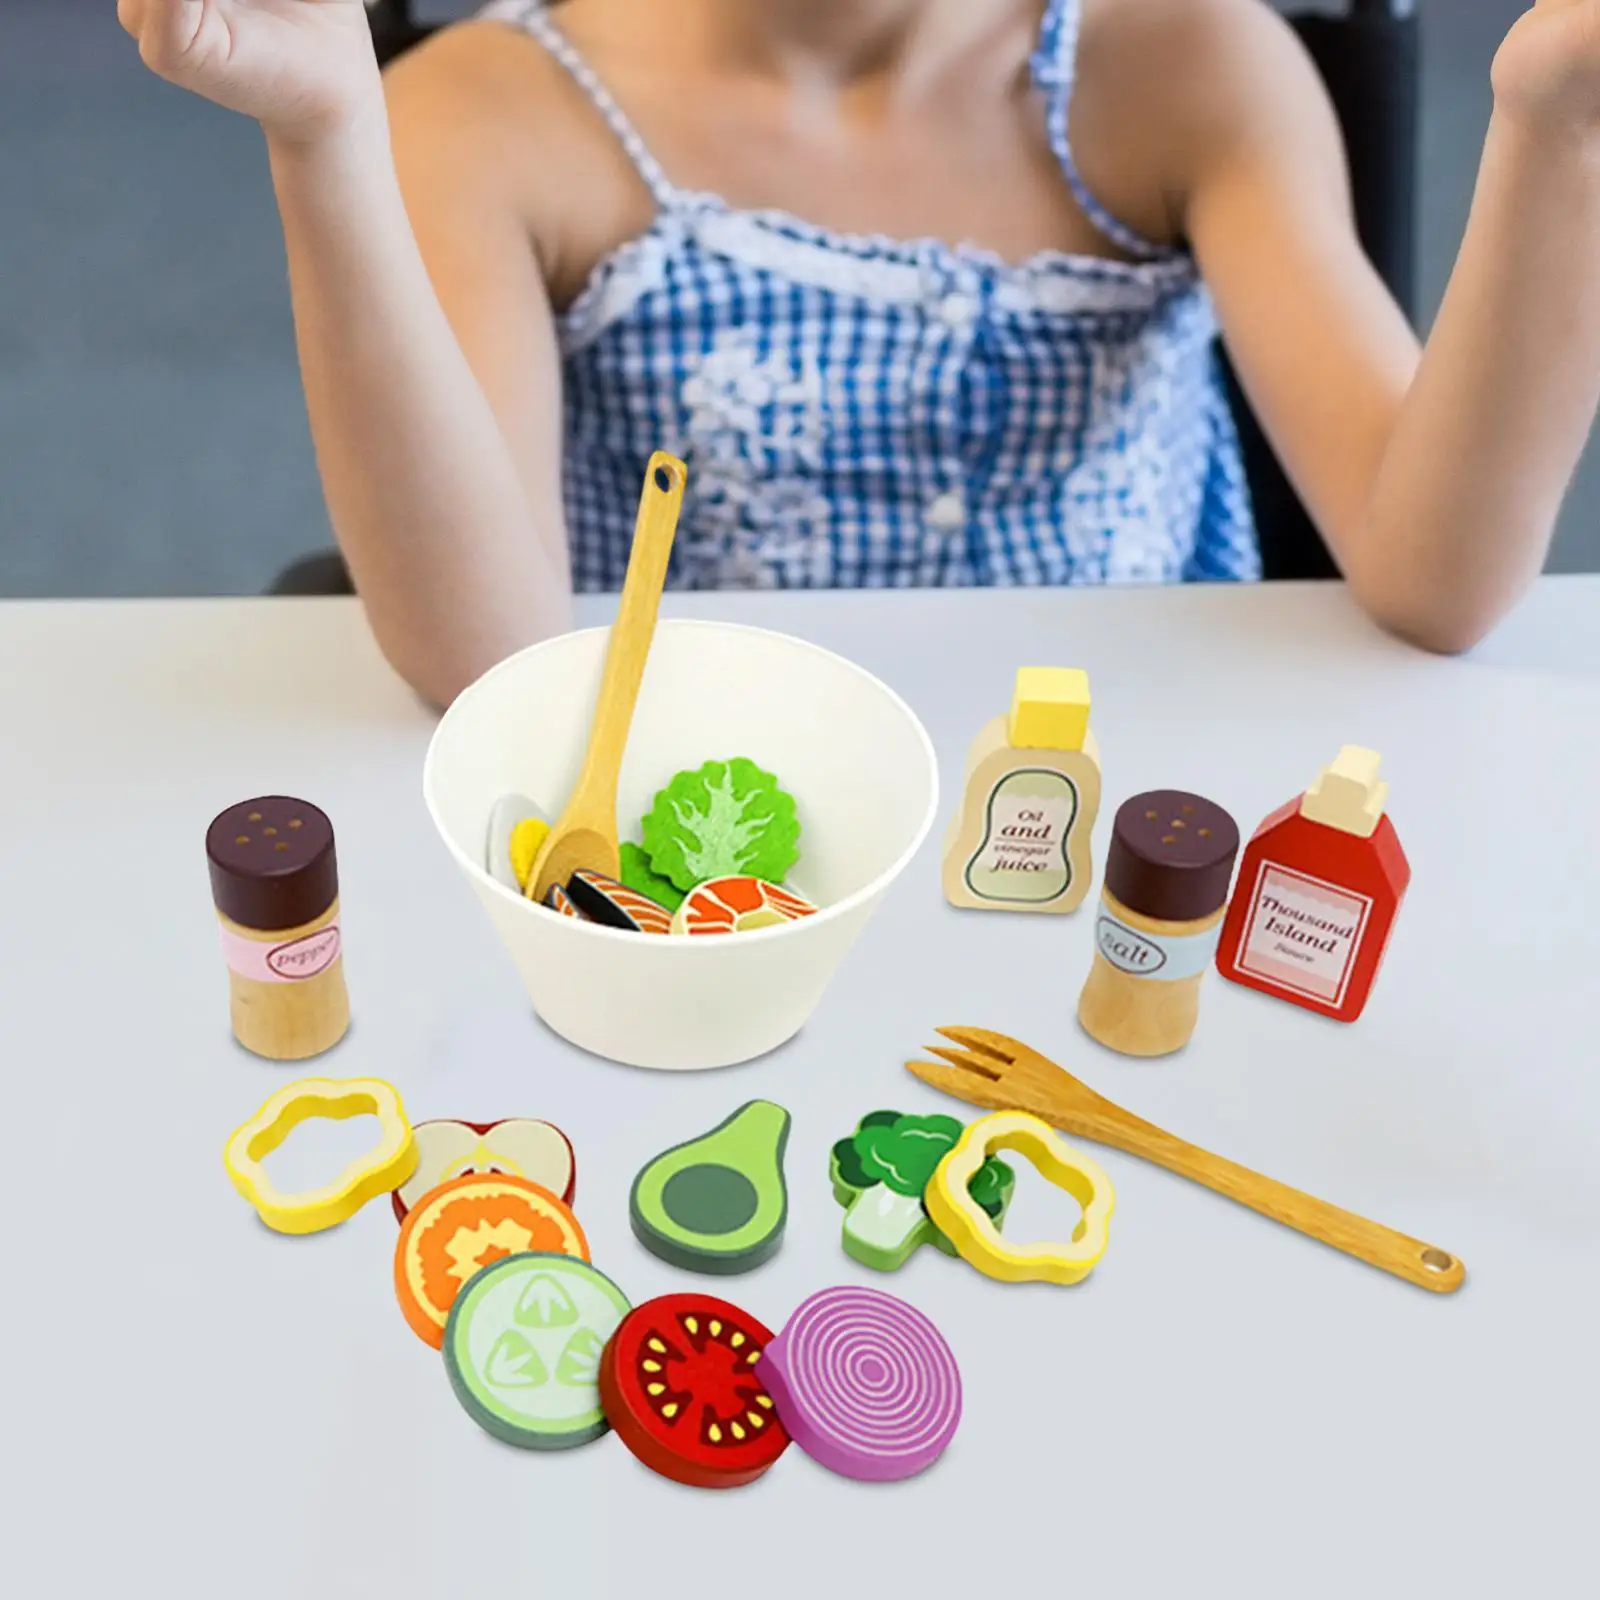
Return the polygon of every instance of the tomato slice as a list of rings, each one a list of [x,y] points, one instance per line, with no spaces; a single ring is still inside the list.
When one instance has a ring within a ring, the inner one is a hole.
[[[608,1343],[600,1365],[600,1392],[605,1413],[617,1435],[641,1462],[664,1477],[695,1487],[728,1488],[755,1481],[780,1457],[790,1441],[771,1399],[756,1376],[761,1356],[774,1334],[742,1309],[720,1299],[699,1293],[679,1293],[652,1299],[628,1313]]]

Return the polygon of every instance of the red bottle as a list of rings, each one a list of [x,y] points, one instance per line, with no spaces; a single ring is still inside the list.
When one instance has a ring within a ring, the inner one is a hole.
[[[1411,874],[1394,828],[1383,809],[1389,786],[1378,779],[1378,753],[1346,746],[1308,791],[1265,818],[1245,850],[1218,947],[1217,968],[1224,977],[1343,1022],[1355,1021],[1365,1006]]]

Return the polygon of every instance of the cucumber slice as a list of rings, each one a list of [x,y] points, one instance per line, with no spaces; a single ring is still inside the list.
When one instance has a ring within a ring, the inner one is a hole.
[[[473,1276],[454,1301],[445,1330],[443,1349],[450,1380],[462,1407],[492,1436],[522,1448],[559,1449],[582,1445],[608,1431],[598,1386],[599,1358],[605,1344],[630,1308],[629,1300],[611,1280],[584,1261],[562,1254],[531,1252],[502,1257]]]

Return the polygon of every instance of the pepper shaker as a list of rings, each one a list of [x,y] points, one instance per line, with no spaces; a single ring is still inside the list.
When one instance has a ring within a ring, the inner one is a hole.
[[[1240,839],[1235,820],[1216,803],[1186,792],[1165,790],[1135,795],[1116,812],[1095,928],[1096,955],[1079,1002],[1079,1023],[1100,1043],[1123,1054],[1148,1057],[1169,1054],[1187,1043],[1197,1022],[1200,984],[1216,950]]]
[[[253,1053],[274,1060],[301,1060],[327,1051],[343,1037],[349,1025],[349,1004],[343,969],[335,840],[330,819],[315,805],[287,796],[267,796],[239,803],[218,814],[207,831],[206,846],[213,897],[229,979],[232,1028],[238,1042]]]

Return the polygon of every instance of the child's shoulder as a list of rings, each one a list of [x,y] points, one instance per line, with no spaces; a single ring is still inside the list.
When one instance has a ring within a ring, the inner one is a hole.
[[[399,106],[401,115],[431,117],[442,138],[550,134],[582,115],[589,102],[569,71],[542,45],[513,23],[473,16],[441,28],[390,64],[384,75],[391,107]]]
[[[1085,82],[1092,82],[1100,68],[1121,78],[1135,77],[1158,88],[1168,101],[1181,107],[1196,91],[1211,92],[1260,83],[1306,62],[1305,54],[1287,19],[1266,0],[1083,0],[1077,64]]]
[[[1302,140],[1324,141],[1331,126],[1325,92],[1316,70],[1289,22],[1265,0],[1084,0],[1076,68],[1080,123],[1091,126],[1091,135],[1114,132],[1117,143],[1135,138],[1146,166],[1161,173],[1167,191],[1179,206],[1193,194],[1206,168],[1245,148],[1275,148],[1288,155],[1302,146]]]
[[[494,203],[513,206],[540,250],[546,278],[558,298],[568,275],[581,281],[585,263],[647,224],[653,207],[636,169],[571,71],[525,31],[499,20],[472,18],[442,28],[389,66],[384,76],[396,144],[411,151],[406,166],[415,187],[434,182],[453,190],[466,181],[481,187]]]
[[[1081,0],[1083,41],[1118,38],[1164,52],[1174,48],[1240,48],[1292,32],[1283,14],[1268,0]]]

